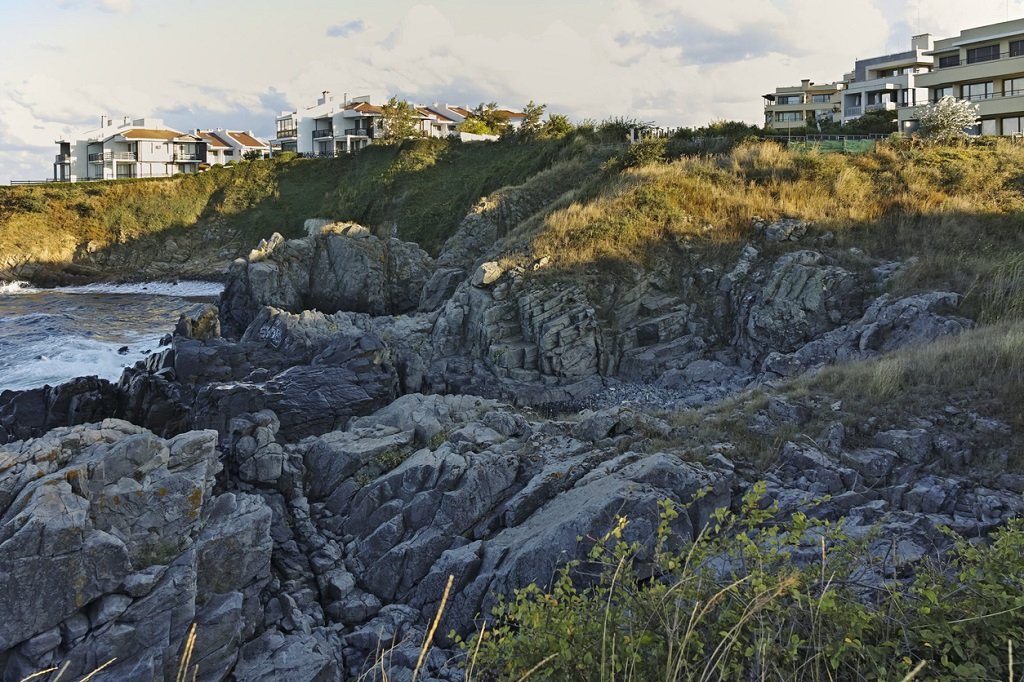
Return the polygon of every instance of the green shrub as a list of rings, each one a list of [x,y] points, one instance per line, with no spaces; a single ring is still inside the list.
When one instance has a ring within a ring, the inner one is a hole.
[[[854,542],[834,526],[798,513],[782,524],[776,520],[776,507],[763,505],[764,484],[758,484],[744,499],[740,514],[719,509],[696,539],[672,550],[672,523],[679,513],[670,502],[662,503],[661,521],[652,548],[623,541],[624,518],[593,547],[587,563],[573,562],[561,570],[549,591],[530,585],[495,607],[493,624],[462,645],[471,655],[469,665],[483,679],[517,680],[532,670],[531,680],[834,680],[901,679],[922,667],[927,680],[1007,679],[1007,641],[1024,642],[1024,523],[1016,521],[994,535],[989,544],[973,544],[954,536],[945,564],[919,563],[915,580],[871,583],[870,577],[883,575],[868,549],[869,539]],[[601,569],[588,585],[578,579],[592,565]]]

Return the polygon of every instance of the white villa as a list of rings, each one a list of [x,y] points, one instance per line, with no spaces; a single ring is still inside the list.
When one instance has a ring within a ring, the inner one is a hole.
[[[56,142],[58,149],[53,168],[55,181],[71,181],[129,178],[168,177],[181,173],[195,173],[210,165],[222,164],[239,159],[248,151],[257,150],[263,155],[269,154],[269,145],[246,132],[217,130],[206,133],[197,130],[193,135],[166,126],[161,119],[132,119],[125,117],[119,125],[105,116],[101,116],[100,127],[85,133],[75,140],[63,139]]]
[[[270,141],[276,153],[291,151],[306,155],[333,156],[354,152],[367,146],[384,131],[383,110],[381,106],[372,104],[369,95],[349,98],[347,94],[338,99],[329,91],[323,91],[315,104],[300,111],[284,111],[275,120],[276,136]],[[435,104],[426,106],[413,106],[419,116],[419,130],[425,137],[446,137],[457,134],[457,126],[473,114],[467,107]],[[498,112],[504,116],[510,125],[517,128],[522,124],[524,113],[501,108]],[[464,135],[464,139],[486,139],[494,136]]]

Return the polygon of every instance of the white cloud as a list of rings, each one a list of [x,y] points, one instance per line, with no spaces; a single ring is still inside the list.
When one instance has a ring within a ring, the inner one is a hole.
[[[232,27],[225,32],[208,31],[196,39],[197,21],[191,0],[53,0],[10,18],[20,22],[3,51],[4,68],[0,72],[0,182],[24,174],[30,148],[42,150],[32,177],[48,172],[54,138],[96,125],[100,114],[143,116],[161,112],[192,127],[233,126],[229,118],[244,112],[248,121],[266,120],[256,132],[269,133],[283,100],[295,107],[310,106],[323,89],[383,99],[395,93],[421,102],[444,101],[471,105],[490,100],[517,107],[532,99],[575,118],[629,115],[670,125],[700,125],[717,118],[761,122],[761,95],[779,85],[836,80],[853,68],[853,60],[908,48],[911,34],[926,30],[941,38],[975,26],[1024,15],[1024,0],[849,0],[839,5],[812,0],[590,0],[583,2],[521,0],[514,10],[474,0],[393,0],[375,4],[338,0],[327,9],[320,0],[289,0],[284,11],[279,0],[221,0],[203,5],[202,27]],[[117,32],[117,40],[94,39]]]
[[[130,12],[133,8],[133,0],[98,0],[97,4],[100,9],[107,12],[126,14]]]

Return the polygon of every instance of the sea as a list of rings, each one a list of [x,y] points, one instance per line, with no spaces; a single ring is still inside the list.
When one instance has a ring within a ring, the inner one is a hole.
[[[19,390],[62,383],[74,377],[92,375],[116,382],[124,369],[159,349],[161,339],[172,332],[180,314],[190,310],[200,303],[216,301],[224,286],[220,283],[199,281],[179,281],[126,284],[97,284],[47,289],[35,288],[24,282],[0,282],[0,390]]]

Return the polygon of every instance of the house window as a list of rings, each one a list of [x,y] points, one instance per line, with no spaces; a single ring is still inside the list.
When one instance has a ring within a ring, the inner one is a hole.
[[[812,95],[812,102],[817,103],[829,103],[831,95],[819,94],[821,95]]]
[[[1003,95],[1007,96],[1024,95],[1024,78],[1011,78],[1003,80]]]
[[[778,112],[776,120],[779,122],[788,122],[801,121],[803,120],[803,116],[802,112]]]
[[[944,68],[958,66],[960,62],[958,53],[957,55],[940,56],[938,64],[939,68]]]
[[[938,87],[933,89],[933,102],[937,102],[946,97],[953,97],[954,95],[952,86],[944,86],[942,87]]]
[[[967,49],[967,64],[999,59],[999,44],[975,48]]]
[[[993,81],[979,83],[974,83],[962,86],[962,92],[963,98],[973,101],[990,99],[993,95]]]
[[[1024,40],[1018,40],[1014,41],[1009,41],[1009,56],[1011,57],[1024,56]]]
[[[1015,135],[1020,135],[1024,130],[1023,122],[1024,124],[1024,117],[1016,117],[1002,118],[1002,135],[1008,136]]]
[[[802,104],[802,95],[783,95],[778,97],[778,104],[782,105],[797,104]]]

